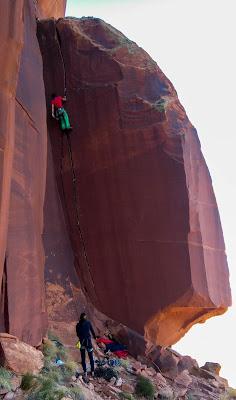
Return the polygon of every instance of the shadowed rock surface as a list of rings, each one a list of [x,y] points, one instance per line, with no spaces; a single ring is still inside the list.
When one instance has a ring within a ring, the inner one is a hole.
[[[48,109],[52,91],[62,95],[66,85],[68,101],[66,105],[74,128],[70,138],[72,157],[71,161],[67,139],[62,137],[57,125],[49,118],[48,123],[57,183],[75,260],[75,265],[85,294],[100,311],[138,332],[154,343],[165,345],[173,344],[180,339],[194,323],[204,321],[209,317],[223,313],[231,302],[224,243],[218,211],[210,176],[201,151],[197,133],[190,123],[172,85],[148,54],[111,26],[96,18],[66,19],[40,21],[38,33],[44,64],[44,77]]]

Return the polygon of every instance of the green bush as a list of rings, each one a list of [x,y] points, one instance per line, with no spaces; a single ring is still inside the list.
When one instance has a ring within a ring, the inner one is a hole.
[[[76,387],[72,388],[71,388],[68,393],[72,398],[74,400],[85,400],[85,397],[80,388]]]
[[[134,400],[134,398],[132,394],[123,392],[121,393],[120,394],[120,398],[123,399],[130,400]]]
[[[6,369],[2,367],[0,367],[0,387],[1,389],[5,389],[10,391],[12,388],[11,380],[12,376],[12,374]]]
[[[139,375],[135,390],[136,395],[140,397],[143,397],[150,400],[154,398],[155,390],[154,386],[153,385],[149,379]]]
[[[49,335],[51,340],[45,340],[42,347],[42,351],[44,355],[44,366],[40,374],[32,378],[32,383],[30,376],[26,375],[23,379],[23,386],[24,390],[29,390],[27,400],[59,400],[67,395],[74,400],[84,400],[84,397],[80,390],[65,387],[75,373],[78,367],[76,363],[69,358],[68,350],[61,344],[57,337],[50,333]],[[58,358],[65,362],[60,366],[55,365],[56,358]]]
[[[28,395],[27,399],[30,400],[60,400],[65,396],[67,392],[67,388],[58,385],[52,378],[43,376],[38,376],[38,380],[37,387]]]
[[[21,386],[20,386],[22,390],[27,391],[32,388],[35,384],[36,382],[36,378],[33,374],[29,373],[25,373],[27,374],[23,375],[21,383]]]
[[[75,374],[78,369],[78,365],[73,361],[72,360],[68,360],[64,365],[60,367],[62,371],[62,373],[65,378],[66,379],[70,378]]]
[[[167,104],[167,101],[163,98],[158,99],[155,103],[154,106],[154,108],[159,112],[164,112],[166,108]]]
[[[56,358],[58,350],[57,347],[54,342],[50,341],[51,340],[47,340],[43,343],[42,350],[42,351],[46,359],[50,360],[54,360],[52,359]]]
[[[49,329],[48,334],[48,336],[47,334],[49,340],[52,341],[60,342],[60,340],[58,336],[51,331]]]
[[[50,379],[56,383],[61,384],[65,381],[64,380],[63,372],[60,367],[58,367],[54,366],[50,368],[49,371],[45,372],[45,376],[44,374],[43,376]],[[40,380],[40,377],[39,378]]]
[[[48,338],[43,345],[43,350],[42,350],[45,357],[49,357],[51,359],[58,357],[62,360],[65,361],[67,361],[68,357],[68,352],[61,342],[60,341],[60,340],[56,335],[49,331],[48,334]]]

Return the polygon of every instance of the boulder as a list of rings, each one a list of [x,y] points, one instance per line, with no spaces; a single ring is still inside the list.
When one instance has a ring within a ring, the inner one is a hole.
[[[159,354],[158,358],[155,361],[159,368],[162,374],[166,376],[171,378],[175,378],[178,374],[178,368],[179,356],[177,355],[170,349],[161,348]]]
[[[146,369],[146,374],[150,377],[154,377],[156,374],[156,372],[154,368],[150,367]]]
[[[134,386],[128,383],[123,383],[121,387],[123,392],[127,393],[132,394],[136,391],[135,390]]]
[[[15,398],[15,393],[13,392],[9,392],[4,396],[4,400],[11,400]]]
[[[167,382],[165,378],[166,377],[161,376],[163,375],[159,373],[157,373],[155,378],[155,382],[158,388],[159,387],[163,387],[167,386]]]
[[[182,386],[187,387],[192,383],[192,379],[187,370],[182,371],[179,375],[178,373],[177,377],[174,380],[175,383]]]
[[[221,369],[221,365],[219,363],[207,362],[206,362],[204,366],[200,367],[203,369],[211,372],[217,375],[219,375]]]
[[[12,390],[15,392],[19,387],[20,389],[22,377],[20,376],[13,376],[11,380],[11,382]]]
[[[162,388],[159,388],[158,391],[158,396],[159,398],[168,399],[172,399],[173,397],[173,390],[170,386],[166,386]]]
[[[123,382],[123,381],[121,377],[119,377],[116,382],[116,386],[118,387],[122,386]]]
[[[190,373],[193,367],[199,368],[197,361],[189,356],[181,356],[181,357],[178,363],[178,371],[180,372],[187,369]]]
[[[44,359],[42,352],[25,343],[24,343],[17,339],[12,338],[0,337],[0,355],[1,365],[11,370],[17,374],[24,374],[28,372],[35,374],[39,373],[42,368],[44,363],[43,359]]]
[[[212,381],[212,379],[218,382],[220,388],[224,389],[228,387],[228,383],[227,379],[220,377],[219,375],[209,371],[202,368],[196,368],[194,367],[191,372],[192,375],[198,378],[201,378],[210,382]]]

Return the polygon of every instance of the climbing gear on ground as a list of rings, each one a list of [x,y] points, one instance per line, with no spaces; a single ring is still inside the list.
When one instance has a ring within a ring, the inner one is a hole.
[[[114,378],[118,379],[118,373],[113,369],[109,367],[107,368],[101,367],[99,367],[95,369],[95,374],[94,372],[95,377],[102,378],[103,378],[108,381],[110,381],[112,377],[116,377]]]
[[[107,365],[111,367],[117,367],[121,365],[121,361],[120,360],[115,358],[116,359],[112,359],[96,360],[95,362],[97,366],[97,367],[101,367]]]

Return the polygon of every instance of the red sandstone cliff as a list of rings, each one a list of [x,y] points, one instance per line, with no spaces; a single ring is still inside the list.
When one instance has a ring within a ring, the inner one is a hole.
[[[74,185],[66,138],[62,138],[57,126],[51,120],[48,125],[52,144],[55,168],[75,258],[75,264],[85,292],[96,307],[107,315],[142,334],[152,341],[165,345],[174,343],[196,322],[200,322],[211,316],[222,313],[230,303],[230,291],[228,285],[228,271],[219,216],[209,173],[202,155],[196,132],[190,123],[172,85],[155,63],[143,50],[109,25],[98,19],[62,19],[56,24],[51,20],[40,22],[39,36],[44,62],[44,75],[47,99],[54,90],[63,94],[66,84],[68,101],[67,106],[74,128],[70,138],[76,181]],[[160,111],[158,104],[159,99],[165,99],[166,112]]]
[[[1,306],[1,330],[7,331],[34,345],[39,343],[46,330],[48,314],[50,322],[63,331],[75,321],[80,311],[90,302],[103,313],[134,330],[154,342],[165,345],[174,343],[195,323],[224,312],[231,301],[224,244],[219,216],[209,173],[202,155],[196,132],[190,123],[172,85],[148,54],[109,25],[98,19],[88,18],[79,19],[42,20],[42,18],[63,15],[65,1],[52,2],[48,1],[19,0],[14,7],[6,6],[7,16],[0,29],[1,46],[0,117],[1,150],[0,257],[2,275]],[[62,94],[67,86],[67,106],[74,128],[70,138],[75,176],[72,171],[67,142],[48,114],[48,140],[46,122],[46,105],[49,112],[49,98],[52,91]],[[38,34],[42,55],[36,38],[36,15],[39,19]],[[165,112],[159,105],[160,98],[165,101]],[[45,304],[45,285],[47,290],[47,308]]]

